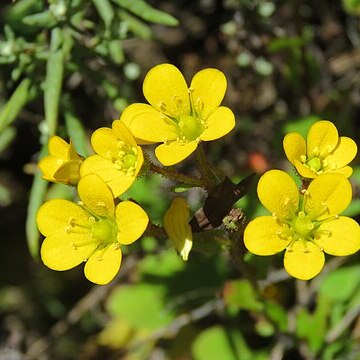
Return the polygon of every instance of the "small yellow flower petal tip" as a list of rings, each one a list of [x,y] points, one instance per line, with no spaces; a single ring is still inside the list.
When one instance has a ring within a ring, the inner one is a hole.
[[[309,130],[306,141],[300,134],[293,132],[286,135],[283,141],[283,145],[286,156],[296,169],[299,174],[305,178],[314,178],[319,175],[325,173],[339,173],[346,177],[350,177],[352,173],[352,168],[348,164],[355,158],[357,151],[357,145],[351,138],[341,136],[339,137],[337,129],[333,123],[329,121],[322,120],[313,124]]]
[[[324,266],[325,258],[324,253],[337,256],[348,256],[360,250],[360,227],[357,222],[347,216],[338,216],[350,204],[352,196],[351,184],[343,175],[335,173],[326,173],[315,178],[306,190],[299,191],[293,179],[285,172],[278,170],[270,170],[260,178],[257,191],[261,202],[267,210],[271,212],[272,216],[261,216],[251,221],[244,230],[244,242],[247,249],[257,255],[272,255],[285,250],[284,267],[291,276],[303,280],[308,280],[318,275]]]
[[[212,68],[202,70],[195,74],[189,87],[179,69],[170,64],[160,64],[151,69],[145,77],[143,85],[143,93],[150,105],[138,103],[128,106],[121,116],[120,120],[127,125],[139,144],[158,143],[163,143],[156,148],[155,153],[158,159],[163,165],[168,166],[179,163],[195,151],[200,141],[208,141],[220,138],[230,132],[235,127],[235,118],[233,113],[228,107],[220,106],[226,91],[227,83],[224,74],[219,70]]]
[[[186,261],[188,260],[188,256],[192,248],[193,243],[192,236],[192,231],[190,226],[188,222],[189,220],[189,208],[187,203],[185,199],[177,197],[172,202],[169,208],[166,212],[163,219],[164,227],[167,233],[175,248],[180,254],[183,260]]]
[[[79,170],[82,163],[83,163],[83,159],[76,151],[72,142],[68,143],[57,135],[50,137],[48,144],[49,155],[45,156],[40,160],[38,165],[42,173],[42,177],[47,181],[61,183],[69,185],[76,185],[80,178],[80,174]]]
[[[54,199],[44,203],[40,208],[37,214],[37,224],[40,231],[45,237],[41,247],[41,258],[45,265],[54,270],[62,271],[70,269],[86,261],[84,270],[86,278],[94,283],[102,285],[109,283],[118,273],[122,257],[121,246],[130,244],[140,238],[148,225],[148,216],[140,206],[130,201],[124,201],[115,206],[112,193],[103,180],[97,174],[91,174],[80,178],[78,185],[78,189],[80,200],[79,205],[64,199]]]
[[[137,177],[144,162],[143,152],[140,146],[138,146],[132,134],[123,122],[116,120],[112,124],[112,128],[102,128],[98,129],[92,134],[91,141],[92,146],[96,154],[86,158],[80,169],[81,176],[94,173],[98,174],[106,183],[112,191],[114,199],[129,189]]]

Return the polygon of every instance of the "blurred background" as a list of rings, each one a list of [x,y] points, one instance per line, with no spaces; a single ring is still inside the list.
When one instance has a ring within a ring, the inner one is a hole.
[[[56,272],[45,268],[39,257],[40,238],[34,221],[37,208],[46,199],[57,197],[74,199],[74,190],[65,186],[48,184],[40,179],[36,164],[39,156],[46,151],[48,137],[54,134],[73,139],[78,152],[85,156],[90,153],[89,136],[98,127],[111,125],[128,104],[145,101],[142,92],[142,79],[152,66],[166,62],[177,65],[189,83],[196,72],[207,67],[216,67],[227,75],[228,89],[223,104],[231,108],[236,116],[236,127],[228,136],[204,146],[211,162],[224,175],[238,181],[254,172],[261,173],[270,168],[292,169],[285,160],[281,138],[290,130],[306,135],[310,125],[321,118],[335,123],[341,135],[351,136],[359,145],[360,124],[360,0],[279,1],[263,0],[178,0],[174,1],[142,0],[2,0],[0,7],[0,228],[2,250],[0,254],[0,359],[127,359],[221,360],[284,359],[360,359],[360,255],[343,258],[329,258],[321,275],[306,283],[289,278],[282,268],[282,255],[270,257],[245,256],[256,277],[263,297],[259,299],[245,276],[235,268],[226,250],[204,253],[193,252],[185,264],[167,241],[147,237],[127,248],[119,277],[107,286],[95,286],[85,279],[82,266],[66,272]],[[156,175],[141,177],[123,198],[133,198],[142,205],[155,223],[161,224],[163,214],[171,202],[173,184]],[[264,212],[256,198],[256,182],[248,194],[237,203],[249,220]],[[355,198],[345,214],[360,220],[360,165],[356,157],[352,179]],[[200,191],[191,190],[182,194],[188,198],[193,213],[200,207],[206,195]],[[196,167],[190,158],[176,167],[187,174],[196,174]]]

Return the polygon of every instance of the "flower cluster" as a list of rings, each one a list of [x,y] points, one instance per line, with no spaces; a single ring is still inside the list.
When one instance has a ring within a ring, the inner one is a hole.
[[[227,86],[226,78],[220,70],[210,68],[199,71],[188,86],[181,72],[172,64],[161,64],[151,69],[144,79],[143,92],[148,103],[135,103],[125,109],[118,120],[113,121],[112,126],[99,128],[91,135],[91,145],[95,153],[85,159],[75,151],[72,141],[68,143],[56,135],[49,139],[49,154],[40,160],[39,167],[45,180],[76,186],[80,202],[76,203],[61,199],[50,200],[41,206],[37,215],[38,228],[45,238],[41,248],[42,261],[49,267],[56,270],[67,270],[85,261],[85,276],[94,283],[105,284],[112,280],[118,272],[121,262],[121,247],[132,243],[144,235],[149,223],[148,215],[138,204],[127,200],[119,202],[118,198],[128,190],[139,176],[146,171],[154,171],[192,186],[200,186],[208,191],[209,195],[203,209],[203,219],[197,226],[200,230],[219,226],[213,200],[222,197],[217,193],[225,190],[224,209],[218,209],[222,217],[228,213],[237,198],[231,195],[241,193],[240,187],[231,183],[218,187],[221,183],[217,177],[213,182],[214,173],[202,159],[204,155],[199,147],[201,142],[218,139],[230,132],[235,126],[234,114],[230,109],[221,105]],[[300,134],[293,132],[286,135],[283,142],[286,157],[294,167],[301,180],[300,189],[289,174],[280,170],[268,170],[259,181],[257,190],[260,201],[272,215],[259,217],[251,221],[244,230],[244,242],[247,249],[256,255],[271,255],[284,251],[284,267],[289,274],[296,278],[306,280],[315,277],[324,266],[325,254],[343,256],[352,254],[360,249],[360,226],[353,219],[340,215],[352,201],[352,188],[348,179],[352,173],[352,169],[348,164],[356,157],[357,147],[352,139],[339,135],[335,125],[329,121],[317,121],[309,130],[306,141]],[[192,220],[189,224],[190,211],[187,202],[181,198],[175,198],[163,218],[163,231],[183,259],[187,260],[193,245]],[[188,157],[197,150],[201,178],[191,178],[165,167],[175,165]],[[157,165],[144,155],[143,146],[156,143],[155,154],[162,166]]]
[[[292,276],[299,279],[306,280],[313,278],[322,270],[325,260],[324,252],[331,255],[344,256],[352,254],[360,249],[360,228],[357,222],[350,218],[338,215],[347,208],[352,199],[352,187],[347,178],[351,175],[352,170],[347,164],[355,157],[357,150],[356,144],[348,137],[339,137],[336,127],[330,121],[318,121],[310,128],[307,138],[307,143],[298,132],[287,134],[284,139],[284,149],[287,157],[302,178],[302,186],[299,190],[293,178],[285,172],[280,170],[271,170],[267,172],[260,178],[257,190],[259,199],[266,209],[271,212],[272,216],[262,216],[251,221],[247,226],[244,233],[244,243],[249,251],[258,255],[272,255],[285,250],[284,265],[287,272]]]
[[[40,231],[45,237],[41,250],[41,257],[45,265],[54,270],[66,270],[74,267],[85,261],[84,275],[91,281],[98,284],[106,284],[114,278],[120,268],[121,258],[121,247],[132,243],[143,235],[148,225],[149,219],[144,210],[133,201],[123,201],[119,203],[117,198],[126,192],[143,171],[150,168],[150,160],[144,158],[142,146],[155,143],[163,143],[155,149],[155,155],[162,165],[167,166],[177,164],[193,153],[201,141],[215,140],[229,133],[235,125],[234,115],[230,109],[220,105],[225,94],[227,83],[224,74],[216,69],[204,69],[196,74],[188,87],[182,74],[174,65],[162,64],[151,69],[145,77],[143,88],[144,95],[149,104],[132,104],[125,109],[119,120],[113,121],[111,128],[103,127],[96,130],[91,137],[91,145],[95,153],[85,159],[77,153],[71,139],[69,143],[57,136],[50,137],[48,145],[49,154],[40,160],[39,167],[45,180],[76,186],[80,201],[76,203],[61,199],[56,199],[45,202],[40,208],[37,214],[37,224]],[[192,244],[192,232],[188,222],[189,210],[184,199],[176,198],[164,217],[164,229],[184,260],[187,260]],[[165,170],[153,164],[163,174]]]

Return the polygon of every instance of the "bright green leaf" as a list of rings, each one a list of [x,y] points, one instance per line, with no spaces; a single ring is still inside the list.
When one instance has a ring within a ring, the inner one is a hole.
[[[227,306],[234,310],[242,310],[240,309],[255,311],[260,311],[263,309],[263,305],[257,298],[257,296],[252,286],[248,280],[243,279],[243,280],[228,281],[225,285],[224,290],[224,299]]]
[[[18,86],[10,98],[7,102],[2,108],[0,114],[0,132],[1,132],[16,119],[18,115],[27,102],[28,101],[29,89],[31,83],[29,79],[24,79]]]
[[[356,289],[359,288],[360,283],[358,279],[360,279],[360,265],[355,265],[353,266],[343,267],[329,273],[325,278],[320,285],[319,289],[319,293],[334,303],[339,302],[344,302],[349,300],[353,295]]]
[[[221,359],[232,360],[253,360],[256,358],[247,345],[245,340],[242,335],[238,330],[228,329],[218,326],[213,327],[209,328],[199,334],[195,340],[192,347],[192,353],[195,360],[217,360]]]
[[[149,4],[142,0],[112,0],[117,4],[143,19],[150,22],[157,23],[170,26],[174,26],[178,25],[178,20],[169,14],[151,7]]]
[[[58,50],[51,52],[48,58],[46,70],[46,76],[44,86],[44,99],[45,117],[48,129],[48,136],[51,136],[55,134],[57,129],[58,124],[58,120],[59,104],[63,79],[64,67],[64,58],[63,54],[61,50]]]
[[[115,289],[111,294],[108,300],[107,305],[108,312],[113,316],[119,317],[138,329],[155,329],[164,326],[170,322],[172,318],[171,310],[166,308],[165,297],[165,287],[161,285],[156,285],[144,283],[140,283],[135,285],[123,285]]]
[[[39,231],[37,227],[36,220],[36,215],[39,208],[44,200],[48,183],[41,178],[41,172],[38,170],[35,175],[33,181],[30,193],[27,215],[26,224],[26,232],[28,247],[31,254],[33,258],[38,258],[39,254]],[[44,145],[40,152],[40,158],[44,156],[47,152],[47,145]]]

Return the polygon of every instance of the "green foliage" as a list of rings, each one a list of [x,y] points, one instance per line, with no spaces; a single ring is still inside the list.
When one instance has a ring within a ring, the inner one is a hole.
[[[251,351],[241,333],[237,329],[225,328],[220,326],[216,326],[208,329],[200,334],[195,340],[192,349],[195,360],[214,360],[222,358],[232,360],[240,359],[249,360],[257,360],[266,359],[267,355],[264,353],[255,353]]]
[[[0,305],[3,322],[3,350],[11,348],[19,358],[39,359],[53,356],[66,359],[118,358],[132,360],[152,358],[209,360],[214,359],[236,360],[277,358],[354,359],[359,358],[360,270],[358,254],[340,259],[327,256],[324,274],[305,284],[291,280],[284,270],[282,256],[259,257],[246,252],[243,243],[232,239],[233,232],[222,224],[219,228],[193,234],[194,244],[187,263],[178,255],[164,233],[156,233],[173,196],[188,197],[192,215],[201,207],[208,193],[181,182],[175,184],[146,170],[121,200],[131,199],[142,205],[153,221],[154,233],[125,249],[120,278],[106,287],[93,287],[83,281],[80,269],[53,274],[38,261],[40,239],[35,219],[38,208],[45,200],[57,198],[78,200],[73,187],[43,182],[35,164],[46,152],[49,136],[57,134],[66,139],[71,138],[77,151],[85,157],[92,154],[89,138],[94,129],[109,125],[130,103],[143,101],[140,81],[151,66],[161,62],[173,63],[181,67],[187,80],[200,68],[219,67],[226,75],[229,87],[224,103],[235,111],[236,129],[222,142],[213,142],[204,148],[221,176],[228,176],[236,183],[254,171],[262,173],[251,161],[249,154],[255,152],[262,156],[266,167],[293,170],[284,160],[283,135],[295,131],[305,137],[311,125],[322,118],[334,121],[342,135],[351,136],[359,145],[358,100],[358,24],[360,12],[360,0],[324,1],[314,3],[237,0],[185,2],[130,0],[8,0],[0,4],[0,161],[0,209],[2,217],[3,242]],[[235,204],[247,216],[243,223],[268,213],[260,203],[256,191],[258,178],[248,193]],[[360,170],[358,155],[352,166],[353,201],[343,214],[360,220]],[[235,243],[250,275],[237,264],[231,250]],[[178,167],[196,177],[199,168],[190,161]],[[23,227],[26,205],[28,219]],[[294,174],[298,187],[301,180]]]
[[[235,313],[240,310],[261,311],[263,308],[263,304],[257,299],[257,295],[248,280],[238,280],[227,282],[224,289],[224,298],[230,312]]]

